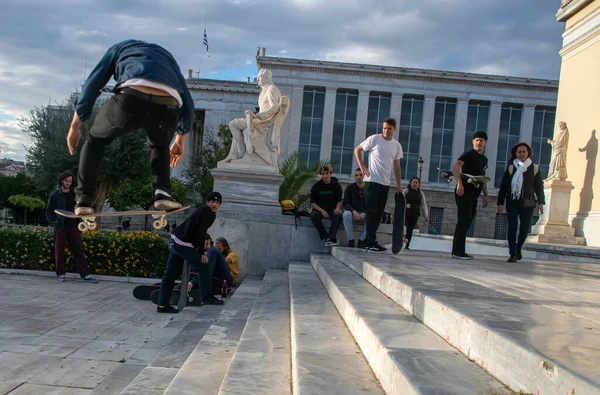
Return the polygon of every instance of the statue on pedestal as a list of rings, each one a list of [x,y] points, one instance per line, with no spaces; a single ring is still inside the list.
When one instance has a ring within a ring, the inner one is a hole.
[[[279,89],[273,84],[271,71],[267,69],[261,69],[258,75],[258,84],[261,88],[258,101],[259,110],[256,114],[249,110],[245,112],[246,117],[232,120],[228,125],[233,137],[231,149],[227,157],[219,163],[248,164],[278,166],[277,160],[280,149],[280,130],[289,108],[289,98],[281,95]]]
[[[560,132],[557,138],[553,140],[548,139],[548,143],[552,145],[552,157],[549,168],[548,177],[545,181],[556,180],[566,180],[567,176],[567,171],[566,166],[569,135],[569,131],[566,122],[562,121],[559,124]]]

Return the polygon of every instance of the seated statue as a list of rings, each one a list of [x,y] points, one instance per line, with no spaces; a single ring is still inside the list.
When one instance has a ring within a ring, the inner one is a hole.
[[[231,149],[227,157],[219,163],[236,163],[278,166],[277,160],[280,149],[280,130],[289,108],[289,98],[281,95],[279,89],[273,84],[271,71],[267,69],[261,69],[258,75],[258,83],[261,88],[258,101],[260,111],[256,114],[249,110],[245,112],[246,117],[232,120],[228,125],[233,137]]]

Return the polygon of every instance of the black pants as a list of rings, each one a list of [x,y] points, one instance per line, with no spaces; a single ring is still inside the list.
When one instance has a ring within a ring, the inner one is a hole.
[[[65,248],[68,246],[72,255],[79,272],[81,278],[83,278],[90,274],[88,267],[88,263],[84,255],[84,251],[82,243],[81,233],[75,226],[71,227],[65,226],[63,230],[59,232],[55,231],[54,234],[55,262],[56,275],[66,275],[66,267]]]
[[[311,221],[319,233],[321,240],[328,239],[337,239],[337,232],[342,218],[341,214],[336,216],[331,209],[328,213],[331,223],[330,227],[329,232],[326,232],[324,226],[322,222],[323,218],[324,218],[320,211],[313,209],[310,215]]]
[[[478,194],[466,190],[462,197],[455,194],[455,199],[458,210],[458,220],[456,225],[453,239],[452,254],[460,255],[465,253],[466,235],[477,210]]]
[[[520,204],[520,200],[514,200],[510,198],[506,200],[507,226],[507,235],[510,255],[517,255],[517,251],[520,251],[528,235],[532,220],[534,208],[522,208]],[[517,228],[519,229],[518,239],[517,237]],[[520,222],[520,226],[518,226],[518,222]]]
[[[103,158],[105,149],[115,138],[142,128],[146,131],[151,150],[150,155],[151,169],[153,176],[153,190],[160,189],[170,194],[170,156],[169,147],[175,133],[180,111],[178,107],[150,103],[134,96],[126,94],[117,94],[103,104],[95,118],[93,126],[87,135],[81,153],[77,178],[76,197],[77,201],[92,205],[95,195],[97,173]],[[131,147],[132,154],[136,154],[133,149],[138,147]]]
[[[365,182],[365,202],[367,207],[366,214],[366,227],[367,229],[366,244],[370,245],[375,243],[377,238],[376,233],[380,224],[388,198],[389,186],[385,186],[378,183],[370,182]]]
[[[406,235],[407,242],[405,247],[409,247],[410,241],[411,241],[414,229],[418,221],[419,217],[412,217],[407,216],[405,217]]]

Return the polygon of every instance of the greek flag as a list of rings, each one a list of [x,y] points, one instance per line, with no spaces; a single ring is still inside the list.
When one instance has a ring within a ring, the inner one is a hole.
[[[205,27],[204,32],[203,43],[206,48],[206,50],[208,57],[210,57],[208,41],[207,36],[206,29]]]

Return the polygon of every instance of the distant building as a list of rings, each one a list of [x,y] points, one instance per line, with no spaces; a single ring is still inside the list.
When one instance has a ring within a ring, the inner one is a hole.
[[[19,174],[25,173],[26,169],[26,165],[25,162],[4,158],[5,159],[0,159],[0,175],[7,176],[15,176]]]

